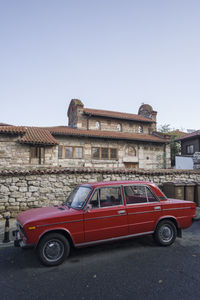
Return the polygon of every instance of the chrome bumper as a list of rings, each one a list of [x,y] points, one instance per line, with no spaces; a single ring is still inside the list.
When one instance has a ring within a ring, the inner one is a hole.
[[[24,243],[24,242],[20,237],[19,230],[14,230],[16,231],[12,231],[13,236],[15,237],[14,242],[14,246],[16,247],[27,248],[31,248],[35,246],[31,244],[28,244]]]

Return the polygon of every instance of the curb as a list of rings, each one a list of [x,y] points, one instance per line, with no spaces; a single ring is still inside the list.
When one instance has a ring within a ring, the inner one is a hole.
[[[5,243],[0,242],[0,249],[3,248],[11,247],[14,246],[14,241],[9,241],[11,242]]]

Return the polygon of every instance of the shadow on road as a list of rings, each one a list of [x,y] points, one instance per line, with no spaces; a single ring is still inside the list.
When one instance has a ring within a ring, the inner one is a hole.
[[[133,248],[135,251],[140,248],[147,247],[157,247],[152,237],[153,236],[147,236],[143,237],[115,242],[112,242],[104,244],[82,248],[76,249],[72,249],[69,257],[67,260],[68,263],[76,263],[88,257],[91,257],[102,254],[106,256],[110,254],[111,251],[113,255],[114,253],[119,252],[125,251],[130,248]],[[32,249],[24,249],[12,247],[8,247],[0,249],[0,264],[2,269],[10,270],[18,268],[18,269],[41,268],[47,268],[41,264],[37,257],[36,250]]]

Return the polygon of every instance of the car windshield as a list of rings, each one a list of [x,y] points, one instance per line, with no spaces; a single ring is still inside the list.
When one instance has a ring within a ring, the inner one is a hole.
[[[83,206],[89,195],[91,191],[91,188],[89,187],[78,186],[80,187],[76,187],[70,194],[66,201],[66,206],[76,209],[81,209]]]

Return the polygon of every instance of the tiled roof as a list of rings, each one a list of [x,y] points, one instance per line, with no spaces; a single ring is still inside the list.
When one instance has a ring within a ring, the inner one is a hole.
[[[168,141],[165,139],[161,138],[154,135],[142,134],[131,133],[119,132],[110,131],[92,130],[88,130],[76,129],[66,126],[60,126],[56,127],[49,127],[45,128],[48,129],[51,133],[51,134],[55,136],[59,135],[74,136],[83,136],[87,137],[104,138],[114,139],[121,140],[127,140],[144,141],[161,143],[165,143]]]
[[[57,145],[58,143],[58,141],[53,137],[49,131],[41,128],[31,127],[27,127],[27,129],[25,135],[18,141],[21,143],[32,144],[49,145]]]
[[[13,126],[9,125],[11,126],[0,126],[0,133],[16,134],[24,134],[26,131],[26,127],[22,126]]]
[[[23,135],[23,136],[18,138],[20,143],[40,145],[54,145],[59,144],[55,137],[60,135],[67,136],[75,136],[84,137],[99,138],[121,140],[126,140],[139,141],[159,143],[165,143],[168,141],[161,137],[155,135],[141,134],[112,131],[90,130],[75,129],[67,126],[47,127],[39,128],[41,127],[32,127],[10,126],[0,126],[0,133]]]
[[[143,122],[153,123],[154,121],[148,118],[144,117],[140,115],[134,114],[125,113],[110,111],[104,110],[100,110],[85,108],[83,111],[85,114],[90,115],[104,117],[119,119],[125,120],[129,120]]]
[[[196,130],[198,131],[195,131],[191,133],[185,135],[178,139],[176,140],[180,140],[189,139],[195,137],[200,136],[200,130]]]
[[[4,123],[0,123],[0,126],[12,126],[12,125]]]
[[[32,144],[52,145],[54,145],[58,144],[57,140],[51,135],[50,131],[40,128],[33,127],[15,126],[0,126],[0,133],[6,134],[17,135],[23,135],[23,137],[19,137],[18,141],[21,143]]]

